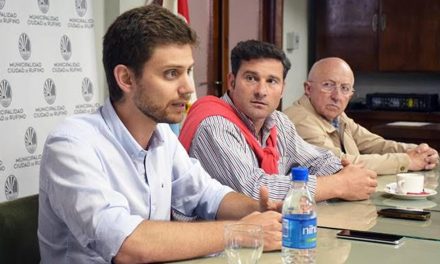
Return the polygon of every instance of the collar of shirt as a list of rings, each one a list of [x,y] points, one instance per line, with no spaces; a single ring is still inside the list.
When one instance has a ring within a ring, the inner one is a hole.
[[[102,115],[104,120],[111,131],[118,141],[130,156],[135,157],[142,158],[146,155],[147,151],[140,146],[119,118],[110,101],[109,98],[107,98],[102,109]],[[154,148],[158,147],[164,143],[163,136],[160,131],[156,129],[151,137],[149,147]]]
[[[262,137],[260,138],[257,137],[254,124],[253,123],[245,114],[237,109],[232,100],[226,92],[221,98],[223,100],[233,107],[233,108],[238,114],[241,120],[242,120],[252,133],[259,141],[263,145],[265,145],[265,143],[270,133],[270,129],[276,125],[276,123],[274,117],[275,114],[273,113],[268,117],[266,119],[262,128]]]
[[[334,128],[338,129],[339,127],[339,118],[336,118],[332,120],[331,123]]]

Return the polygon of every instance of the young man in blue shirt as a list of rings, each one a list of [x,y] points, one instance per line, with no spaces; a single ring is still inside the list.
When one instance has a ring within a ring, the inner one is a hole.
[[[257,201],[235,192],[212,179],[195,159],[190,159],[167,124],[181,122],[190,94],[195,90],[190,75],[193,65],[192,48],[196,41],[195,33],[179,18],[160,6],[150,5],[128,11],[117,18],[105,34],[103,57],[110,97],[97,112],[89,115],[79,115],[66,119],[49,134],[44,148],[40,171],[39,236],[42,263],[135,263],[158,262],[197,257],[220,251],[224,249],[223,228],[230,220],[263,225],[265,230],[265,250],[279,250],[281,237],[281,215],[274,210],[279,210],[281,204],[269,201],[266,189],[262,189],[262,199]],[[189,223],[169,221],[173,213],[192,217],[196,216],[209,220],[225,220]]]

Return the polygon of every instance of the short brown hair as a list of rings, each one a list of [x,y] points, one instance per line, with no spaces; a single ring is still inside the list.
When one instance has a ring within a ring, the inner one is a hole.
[[[286,78],[287,74],[291,67],[290,61],[285,54],[284,51],[273,44],[257,40],[248,40],[244,41],[240,41],[232,50],[231,53],[231,66],[233,74],[235,77],[241,65],[242,61],[248,61],[254,59],[266,59],[268,58],[275,59],[281,62],[283,66],[283,78]]]
[[[142,74],[143,66],[151,57],[155,48],[162,45],[177,44],[184,45],[186,44],[195,45],[197,41],[196,33],[189,27],[185,21],[166,9],[156,4],[153,4],[129,10],[119,16],[108,29],[103,40],[103,63],[109,90],[110,99],[113,102],[119,101],[123,94],[116,81],[113,72],[115,66],[122,64],[130,68],[134,72],[137,78]]]

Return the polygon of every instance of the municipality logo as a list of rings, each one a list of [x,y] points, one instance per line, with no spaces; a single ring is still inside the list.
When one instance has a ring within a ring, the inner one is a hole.
[[[51,105],[55,102],[56,96],[56,87],[54,81],[51,79],[49,78],[45,81],[44,86],[44,97],[46,101],[49,105]]]
[[[88,102],[93,98],[93,85],[90,79],[86,77],[83,79],[82,86],[82,94],[85,101]]]
[[[18,183],[17,179],[14,175],[10,175],[6,178],[5,185],[5,196],[7,200],[13,200],[17,198],[18,196]]]
[[[75,6],[77,14],[81,17],[82,17],[86,14],[87,10],[87,1],[85,0],[75,0]]]
[[[63,35],[61,38],[60,43],[60,51],[62,56],[66,61],[70,59],[72,53],[72,49],[70,40],[67,35]]]
[[[49,8],[49,0],[37,0],[38,2],[38,6],[40,10],[43,14],[46,14],[48,12]]]
[[[26,33],[22,33],[19,38],[19,51],[21,56],[24,60],[28,60],[30,58],[31,54],[31,45],[30,40],[27,34]]]
[[[3,8],[5,4],[6,0],[0,0],[0,10],[3,9]]]
[[[35,151],[37,147],[37,136],[35,131],[34,128],[30,127],[26,130],[25,137],[25,146],[27,150],[30,154],[33,154]]]
[[[6,108],[7,107],[9,106],[12,100],[12,90],[9,82],[5,79],[0,82],[0,102],[2,106]]]

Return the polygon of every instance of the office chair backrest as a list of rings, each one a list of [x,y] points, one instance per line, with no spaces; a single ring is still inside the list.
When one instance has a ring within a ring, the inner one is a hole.
[[[39,263],[40,259],[38,239],[37,235],[38,219],[38,195],[34,195],[28,197],[20,198],[16,200],[0,203],[0,263]]]

